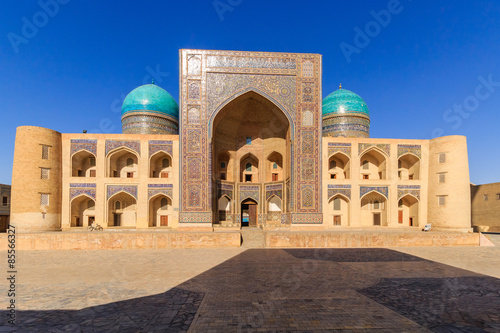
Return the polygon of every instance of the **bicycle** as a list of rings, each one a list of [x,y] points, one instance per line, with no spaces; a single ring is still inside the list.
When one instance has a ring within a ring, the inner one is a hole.
[[[101,227],[99,224],[92,224],[88,226],[88,230],[91,231],[103,231],[102,225]]]

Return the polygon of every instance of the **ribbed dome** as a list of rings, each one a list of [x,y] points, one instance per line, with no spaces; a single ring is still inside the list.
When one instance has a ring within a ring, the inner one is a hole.
[[[122,116],[123,116],[131,112],[144,112],[156,114],[162,114],[173,117],[178,120],[179,114],[179,108],[177,103],[171,95],[165,90],[154,84],[148,84],[139,87],[131,91],[126,97],[122,105]]]
[[[323,100],[322,113],[323,117],[328,115],[339,114],[337,115],[346,114],[357,114],[364,115],[369,117],[369,111],[367,105],[363,99],[358,95],[351,91],[342,88],[335,91],[330,94]]]

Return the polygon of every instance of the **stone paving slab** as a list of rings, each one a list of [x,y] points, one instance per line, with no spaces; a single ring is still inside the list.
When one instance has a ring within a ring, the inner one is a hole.
[[[36,251],[20,252],[18,259],[17,330],[24,332],[398,332],[498,332],[500,328],[499,310],[500,306],[500,248],[435,248],[357,249],[180,249],[128,251]],[[0,287],[1,298],[5,305],[6,286],[4,282]],[[0,326],[0,332],[15,330],[11,326]],[[0,311],[0,318],[5,318],[5,311]],[[461,263],[470,269],[459,268]]]

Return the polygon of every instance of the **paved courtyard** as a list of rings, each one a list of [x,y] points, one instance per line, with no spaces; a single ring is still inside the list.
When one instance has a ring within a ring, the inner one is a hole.
[[[223,249],[63,251],[43,251],[21,252],[18,257],[17,291],[17,330],[26,332],[336,332],[500,332],[500,247],[425,247],[419,248],[376,249]],[[4,281],[0,287],[4,305],[7,285]],[[11,326],[0,326],[0,332],[15,331]],[[6,311],[0,311],[1,318],[5,323]]]

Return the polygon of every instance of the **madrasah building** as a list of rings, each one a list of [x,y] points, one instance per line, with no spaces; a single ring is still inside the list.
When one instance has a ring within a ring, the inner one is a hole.
[[[317,230],[340,228],[421,228],[427,223],[432,223],[433,228],[451,230],[471,230],[470,186],[466,138],[462,136],[447,136],[428,140],[370,138],[370,114],[366,103],[360,96],[342,87],[322,99],[322,57],[317,54],[218,51],[180,49],[180,107],[168,92],[153,84],[142,85],[129,93],[122,105],[122,134],[66,134],[35,126],[17,127],[12,182],[11,221],[20,232],[85,230],[93,221],[106,229],[132,229],[219,230],[223,228],[260,227],[264,229]]]

